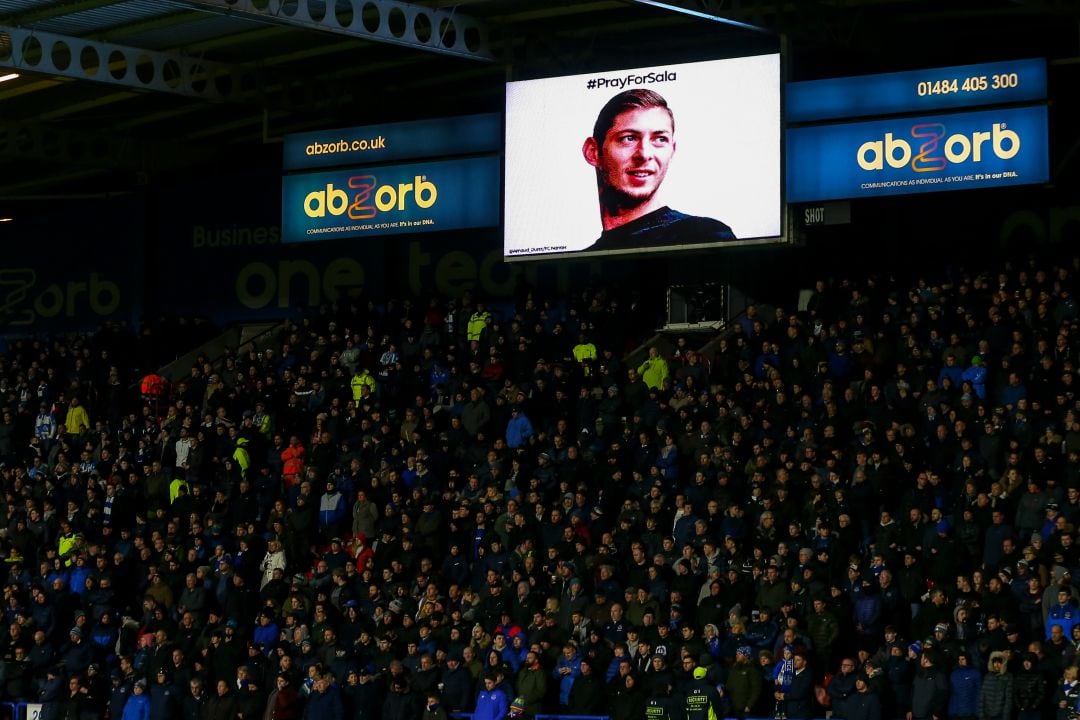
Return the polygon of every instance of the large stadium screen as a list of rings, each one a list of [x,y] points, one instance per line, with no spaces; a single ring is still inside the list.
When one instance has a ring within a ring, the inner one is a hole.
[[[764,55],[510,82],[506,86],[504,208],[504,254],[507,260],[666,252],[777,241],[782,236],[780,54]]]

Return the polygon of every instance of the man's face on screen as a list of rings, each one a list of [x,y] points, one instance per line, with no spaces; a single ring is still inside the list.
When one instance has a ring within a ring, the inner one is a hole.
[[[633,109],[616,116],[612,126],[605,135],[602,145],[592,157],[587,154],[588,161],[596,167],[601,191],[607,202],[623,207],[634,207],[650,200],[662,184],[675,149],[672,118],[668,110],[662,106],[643,109]]]

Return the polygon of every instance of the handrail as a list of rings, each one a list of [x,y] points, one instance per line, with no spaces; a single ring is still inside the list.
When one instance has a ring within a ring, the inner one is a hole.
[[[540,714],[533,716],[533,720],[610,720],[610,716],[604,715],[583,715]],[[451,720],[472,720],[474,714],[470,713],[449,713],[448,716]],[[758,717],[752,716],[748,716],[743,720],[773,720],[771,716],[764,716]],[[736,720],[735,716],[725,716],[720,720]],[[826,718],[814,718],[811,720],[826,720]],[[28,718],[25,720],[33,720]]]

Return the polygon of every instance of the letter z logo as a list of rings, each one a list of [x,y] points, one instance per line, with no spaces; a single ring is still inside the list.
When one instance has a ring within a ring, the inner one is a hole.
[[[371,200],[377,177],[369,175],[363,176],[353,176],[348,179],[348,188],[356,191],[352,202],[348,208],[348,216],[354,220],[375,218],[376,208],[374,204],[367,204]]]
[[[945,135],[945,127],[941,122],[912,125],[911,134],[914,138],[930,138],[919,146],[919,152],[912,158],[911,167],[916,172],[937,172],[945,169],[947,162],[944,156],[931,156],[930,154],[938,149],[939,142]]]
[[[0,301],[0,323],[14,326],[31,324],[34,320],[34,312],[31,308],[19,309],[19,305],[28,299],[28,292],[36,283],[36,272],[30,268],[12,268],[8,269],[0,269],[0,293],[5,293]]]

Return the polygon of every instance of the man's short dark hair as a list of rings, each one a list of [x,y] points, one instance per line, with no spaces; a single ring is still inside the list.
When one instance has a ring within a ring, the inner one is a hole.
[[[598,148],[602,150],[604,137],[618,116],[623,113],[631,110],[661,107],[667,110],[674,130],[674,118],[665,98],[654,91],[646,89],[634,89],[621,92],[612,97],[600,110],[593,129],[593,136]]]

